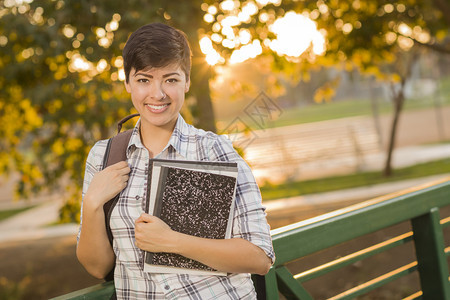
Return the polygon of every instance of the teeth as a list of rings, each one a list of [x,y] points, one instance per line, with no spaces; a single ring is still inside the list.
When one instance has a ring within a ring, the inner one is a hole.
[[[148,106],[153,109],[158,110],[160,110],[167,106],[168,106],[168,104],[160,105],[155,105],[145,104]]]

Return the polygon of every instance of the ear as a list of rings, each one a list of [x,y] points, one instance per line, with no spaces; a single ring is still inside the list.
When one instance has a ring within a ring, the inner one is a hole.
[[[130,83],[125,80],[124,82],[125,86],[127,92],[131,94],[131,90]]]
[[[190,86],[190,79],[189,77],[185,84],[185,92],[186,94],[189,90]]]

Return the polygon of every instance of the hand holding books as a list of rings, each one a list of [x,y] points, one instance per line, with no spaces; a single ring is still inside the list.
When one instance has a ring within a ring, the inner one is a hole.
[[[163,221],[157,217],[144,213],[135,221],[135,230],[136,246],[143,250],[150,252],[163,252],[172,253],[176,251],[175,247],[178,233],[174,231]]]

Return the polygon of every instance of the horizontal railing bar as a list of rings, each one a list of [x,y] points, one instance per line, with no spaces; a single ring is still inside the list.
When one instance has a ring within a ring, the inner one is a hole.
[[[444,228],[448,227],[449,225],[450,227],[450,217],[449,217],[442,219],[440,222],[441,226]]]
[[[423,295],[422,291],[419,291],[407,297],[402,299],[403,300],[414,300],[421,299],[422,293]]]
[[[406,243],[412,240],[413,232],[409,232],[377,244],[332,261],[298,274],[293,277],[300,282],[305,282],[314,278],[318,277],[335,270],[351,264],[374,255],[385,251],[395,247]]]
[[[348,208],[340,214],[310,223],[297,223],[298,227],[294,224],[283,228],[272,230],[272,237],[274,249],[278,256],[274,266],[279,266],[296,259],[355,238],[411,219],[424,214],[434,207],[442,207],[450,204],[450,177],[441,180],[438,184],[432,183],[383,197],[379,197]]]
[[[310,225],[331,217],[335,217],[363,208],[390,200],[411,193],[420,191],[425,189],[432,188],[439,185],[450,185],[450,177],[439,180],[410,188],[400,191],[391,193],[384,195],[365,201],[352,205],[346,207],[338,210],[305,220],[278,228],[271,230],[271,235],[276,236],[305,226]]]
[[[352,299],[360,295],[364,294],[377,288],[387,283],[409,274],[417,270],[417,262],[413,262],[409,264],[390,272],[389,272],[362,284],[346,291],[340,294],[328,299],[329,300],[348,299]]]

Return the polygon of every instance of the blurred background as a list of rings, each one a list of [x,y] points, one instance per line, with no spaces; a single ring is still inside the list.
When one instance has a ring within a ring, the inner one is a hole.
[[[448,176],[450,172],[450,4],[445,1],[398,0],[286,1],[277,0],[219,1],[172,1],[2,0],[0,7],[0,299],[46,299],[98,283],[82,269],[75,257],[75,236],[78,224],[85,159],[95,141],[114,136],[117,121],[134,111],[123,85],[124,75],[121,52],[130,33],[146,23],[163,22],[183,30],[189,38],[193,54],[191,85],[182,113],[186,120],[198,127],[229,136],[236,148],[250,165],[259,184],[271,227],[276,228],[378,196]],[[393,294],[379,294],[372,299],[394,299]]]

